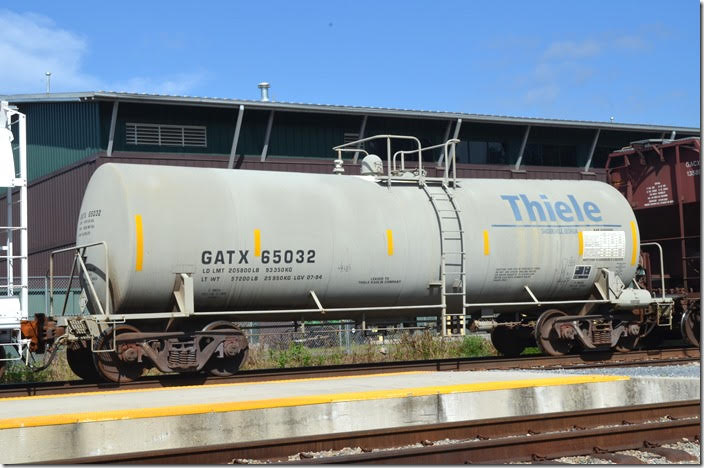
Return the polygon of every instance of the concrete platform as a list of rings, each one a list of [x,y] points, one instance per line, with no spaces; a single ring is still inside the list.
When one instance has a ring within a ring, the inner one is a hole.
[[[300,436],[421,424],[501,417],[694,399],[700,399],[699,376],[664,377],[536,372],[485,371],[481,372],[423,372],[388,374],[373,376],[324,378],[288,381],[104,392],[58,396],[25,397],[0,399],[0,463],[35,463],[57,459]]]

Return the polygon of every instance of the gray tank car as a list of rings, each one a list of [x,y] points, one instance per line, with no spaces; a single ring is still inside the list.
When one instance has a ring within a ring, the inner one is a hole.
[[[427,178],[422,167],[422,150],[441,148],[452,163],[456,139],[434,147],[387,155],[386,162],[371,154],[362,161],[364,175],[350,176],[119,164],[104,164],[94,173],[85,192],[77,228],[77,260],[90,314],[83,339],[100,328],[99,348],[116,350],[94,355],[97,372],[110,380],[125,381],[140,375],[145,365],[154,365],[163,371],[210,371],[220,375],[235,372],[246,355],[247,343],[234,321],[353,319],[364,329],[373,320],[413,321],[417,317],[436,316],[442,334],[464,333],[475,317],[494,316],[493,343],[503,354],[517,354],[534,340],[546,354],[564,354],[577,347],[630,349],[645,332],[654,300],[647,291],[625,287],[632,283],[638,265],[639,237],[635,215],[623,195],[606,183],[588,181],[456,179],[447,163],[443,178]],[[353,143],[337,147],[336,173],[344,172],[342,152],[361,151]],[[87,356],[85,347],[68,360],[76,363]],[[406,154],[417,155],[417,162],[407,170]],[[393,136],[370,137],[391,140]]]
[[[240,314],[245,321],[260,318],[257,309],[308,308],[315,305],[309,292],[313,290],[325,308],[434,305],[438,304],[441,259],[440,236],[444,234],[446,244],[456,243],[454,253],[446,252],[446,263],[462,261],[457,229],[440,231],[436,213],[424,190],[416,186],[386,188],[370,176],[335,177],[330,175],[118,164],[104,164],[92,176],[85,193],[78,221],[77,243],[107,242],[113,303],[106,305],[111,313],[157,312],[171,309],[175,274],[187,274],[193,277],[194,305],[197,311],[253,310],[253,314]],[[464,228],[467,302],[514,302],[527,298],[526,285],[541,299],[579,299],[588,296],[599,270],[607,267],[628,284],[634,276],[639,245],[634,213],[622,195],[608,184],[592,181],[560,181],[460,179],[453,200],[459,212],[444,211],[457,228],[457,216]],[[99,249],[92,249],[85,260],[98,271],[106,269]],[[445,286],[449,291],[461,278],[461,268],[446,270]],[[94,272],[92,279],[99,296],[104,295],[105,281]],[[343,317],[346,311],[330,312],[329,318]],[[282,319],[300,319],[298,313],[288,313]]]

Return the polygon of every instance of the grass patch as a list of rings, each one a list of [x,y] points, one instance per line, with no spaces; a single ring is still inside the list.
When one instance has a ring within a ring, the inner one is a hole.
[[[46,369],[36,372],[30,370],[22,361],[11,361],[7,362],[4,374],[0,379],[0,383],[44,382],[49,382],[71,380],[79,379],[70,369],[66,360],[65,348],[59,350],[51,365]],[[38,360],[43,359],[44,355],[37,355]]]
[[[540,349],[536,346],[537,347],[529,347],[525,348],[521,355],[536,355],[541,354],[541,353]]]
[[[469,357],[496,356],[497,352],[488,340],[477,336],[468,336],[461,338],[441,338],[426,331],[422,333],[404,333],[389,339],[383,344],[368,343],[347,348],[337,347],[309,348],[299,343],[291,343],[288,348],[277,350],[264,345],[250,345],[249,356],[242,369],[284,368],[365,363]]]

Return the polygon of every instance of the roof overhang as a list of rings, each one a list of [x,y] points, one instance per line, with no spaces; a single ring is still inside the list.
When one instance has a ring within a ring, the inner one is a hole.
[[[603,122],[519,117],[450,112],[400,109],[373,107],[330,105],[288,102],[244,100],[221,98],[161,95],[151,94],[98,91],[88,92],[40,94],[21,94],[0,96],[1,99],[14,103],[49,102],[116,101],[149,104],[236,108],[241,105],[249,109],[336,114],[360,115],[440,120],[454,120],[461,119],[465,122],[530,126],[563,127],[585,129],[595,129],[619,131],[671,132],[690,134],[698,134],[700,128],[676,126]]]

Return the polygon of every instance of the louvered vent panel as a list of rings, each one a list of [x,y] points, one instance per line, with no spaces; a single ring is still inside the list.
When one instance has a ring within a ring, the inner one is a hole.
[[[360,139],[359,134],[360,133],[344,133],[343,140],[344,144],[352,142],[357,140]]]
[[[205,126],[185,126],[137,123],[126,123],[126,143],[136,145],[178,146],[203,147],[207,147],[207,135]]]

